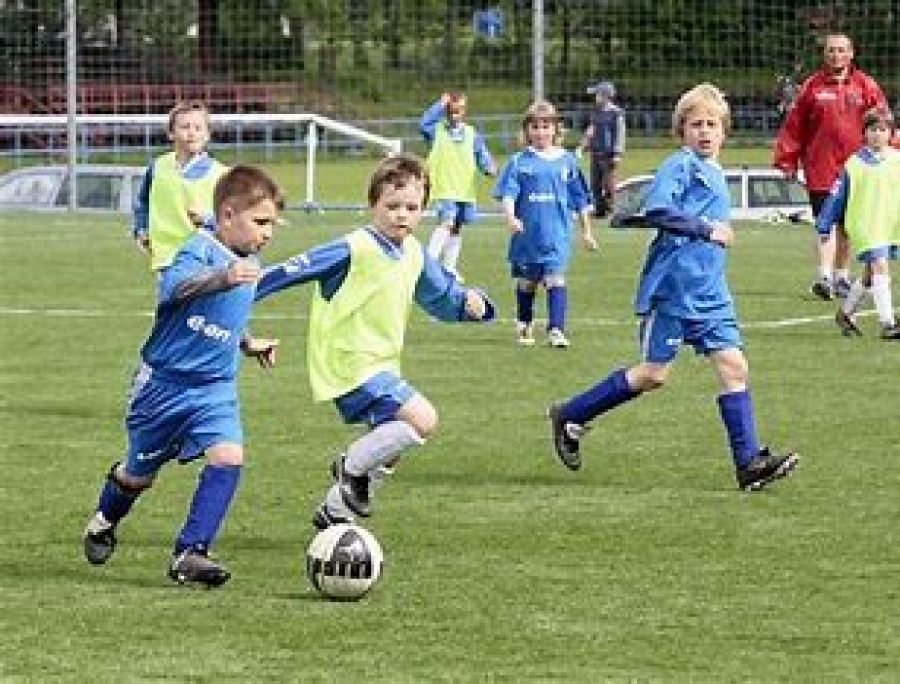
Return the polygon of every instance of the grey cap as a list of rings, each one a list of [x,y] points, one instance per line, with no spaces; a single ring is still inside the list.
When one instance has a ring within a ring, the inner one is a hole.
[[[601,94],[610,97],[615,97],[615,87],[613,83],[609,81],[599,81],[599,82],[587,88],[587,94]]]

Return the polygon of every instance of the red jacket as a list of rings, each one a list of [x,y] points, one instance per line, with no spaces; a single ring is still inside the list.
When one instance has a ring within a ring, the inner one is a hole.
[[[863,71],[852,67],[845,81],[837,81],[826,68],[816,72],[804,82],[775,141],[773,165],[792,175],[802,165],[807,187],[810,191],[829,192],[845,162],[864,143],[863,122],[865,112],[874,107],[888,107],[886,99],[879,85]]]

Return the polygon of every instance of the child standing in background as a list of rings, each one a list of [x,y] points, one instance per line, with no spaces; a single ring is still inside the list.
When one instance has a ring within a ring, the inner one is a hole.
[[[588,94],[595,94],[596,106],[591,115],[590,122],[576,151],[577,156],[581,156],[586,148],[589,152],[590,166],[590,185],[594,201],[594,215],[598,218],[604,218],[613,211],[616,187],[616,170],[624,153],[626,138],[626,125],[624,111],[614,101],[616,92],[613,84],[608,81],[602,81],[587,89]]]
[[[597,244],[591,229],[590,216],[592,208],[590,192],[574,155],[561,147],[563,131],[557,109],[547,101],[539,101],[532,104],[525,113],[521,129],[527,148],[513,155],[501,173],[494,191],[494,197],[502,202],[504,215],[511,233],[508,255],[512,275],[516,280],[517,322],[517,340],[521,346],[533,346],[535,342],[533,327],[535,297],[538,286],[542,284],[547,289],[548,312],[548,344],[555,348],[566,348],[570,345],[565,333],[568,300],[565,274],[571,254],[572,212],[577,214],[582,231],[582,240],[587,250],[597,250]]]
[[[836,222],[844,226],[852,250],[864,265],[863,277],[854,281],[836,315],[837,324],[845,336],[863,334],[854,317],[865,296],[871,293],[881,327],[881,339],[900,340],[900,330],[893,313],[889,262],[900,242],[900,154],[889,145],[895,128],[890,110],[875,108],[866,113],[863,121],[865,146],[849,159],[816,221],[816,228],[820,235],[828,235]]]
[[[463,226],[475,222],[477,218],[476,191],[477,172],[495,177],[497,168],[483,137],[474,127],[466,122],[466,96],[460,93],[444,93],[441,98],[423,113],[420,123],[421,133],[430,146],[427,163],[432,185],[431,195],[434,200],[438,223],[428,244],[428,253],[458,278],[458,264],[461,248]]]
[[[729,105],[717,87],[702,83],[681,96],[673,114],[673,130],[684,146],[664,161],[656,173],[644,203],[647,222],[657,230],[641,274],[635,308],[641,320],[640,335],[641,362],[629,368],[613,370],[601,383],[562,403],[551,405],[549,413],[554,450],[562,463],[572,471],[581,468],[580,441],[590,421],[619,406],[664,385],[681,345],[688,344],[711,361],[721,387],[717,406],[728,437],[738,485],[742,490],[757,490],[791,473],[800,458],[796,453],[776,454],[758,443],[747,363],[726,274],[726,248],[733,243],[728,186],[717,159],[731,121]]]
[[[169,114],[167,130],[174,149],[153,160],[146,171],[135,201],[133,213],[133,236],[142,250],[149,254],[151,270],[158,271],[169,264],[178,250],[198,227],[213,222],[213,194],[216,183],[227,169],[205,151],[210,138],[209,111],[201,102],[183,102],[175,105]]]

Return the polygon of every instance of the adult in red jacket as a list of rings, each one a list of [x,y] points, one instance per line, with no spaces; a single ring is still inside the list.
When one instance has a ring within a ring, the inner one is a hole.
[[[854,50],[851,39],[844,33],[826,35],[824,47],[824,66],[804,82],[777,136],[774,149],[774,164],[792,178],[802,166],[813,215],[817,217],[845,162],[863,143],[863,121],[865,112],[874,107],[889,107],[880,87],[873,78],[853,65]],[[849,254],[844,230],[840,227],[829,235],[817,238],[819,276],[809,290],[825,301],[844,294],[849,288],[848,260]]]

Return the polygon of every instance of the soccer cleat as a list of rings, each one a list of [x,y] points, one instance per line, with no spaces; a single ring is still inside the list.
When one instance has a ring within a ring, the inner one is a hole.
[[[845,299],[848,295],[853,284],[847,278],[839,278],[834,282],[833,291],[834,296],[840,299]]]
[[[569,469],[574,471],[580,469],[582,462],[579,451],[580,445],[579,441],[588,430],[587,426],[565,420],[562,416],[562,404],[556,403],[548,407],[547,414],[551,424],[551,433],[555,452],[561,462]]]
[[[83,544],[85,558],[93,565],[101,565],[106,563],[113,554],[117,543],[115,528],[103,519],[102,514],[97,513],[90,519],[84,533]]]
[[[854,316],[846,313],[840,308],[835,315],[835,321],[844,337],[858,336],[862,336],[863,334],[856,321]]]
[[[517,337],[517,341],[520,346],[527,347],[533,347],[535,343],[534,331],[532,323],[525,323],[520,321],[516,323]]]
[[[329,512],[324,502],[317,508],[312,517],[312,523],[315,528],[321,531],[333,525],[339,524],[352,523],[352,519]]]
[[[763,447],[748,465],[744,468],[736,471],[736,478],[740,489],[744,491],[759,491],[774,481],[786,477],[792,473],[799,461],[799,455],[793,452],[782,454],[772,453],[768,447]]]
[[[345,457],[341,456],[337,465],[333,466],[338,472],[337,481],[343,501],[354,514],[363,517],[368,517],[372,514],[369,494],[369,478],[367,474],[359,475],[353,475],[345,470]]]
[[[890,325],[882,327],[880,338],[884,340],[896,340],[900,339],[900,326],[896,322]]]
[[[220,586],[229,580],[231,576],[229,571],[219,563],[208,557],[206,551],[200,549],[188,548],[178,554],[173,555],[168,571],[168,575],[171,579],[179,584],[187,586],[202,586],[208,588],[212,588]]]
[[[822,277],[811,284],[809,289],[811,294],[825,301],[831,301],[834,297],[831,282],[828,278]]]
[[[553,328],[548,331],[548,345],[552,348],[564,349],[569,347],[569,342],[562,330],[557,328]]]

